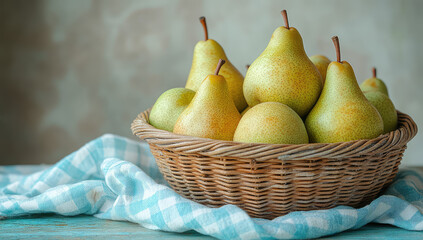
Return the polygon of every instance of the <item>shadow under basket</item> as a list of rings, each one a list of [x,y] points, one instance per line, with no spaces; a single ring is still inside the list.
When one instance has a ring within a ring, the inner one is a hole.
[[[374,139],[335,143],[287,145],[279,144],[255,144],[216,140],[180,135],[155,128],[148,123],[149,109],[139,115],[131,125],[132,133],[148,143],[161,172],[172,188],[181,196],[211,207],[217,207],[227,204],[233,204],[244,210],[252,217],[271,219],[296,211],[302,211],[332,208],[341,205],[356,207],[364,206],[376,198],[381,191],[390,184],[396,175],[407,144],[417,133],[417,126],[410,116],[398,111],[398,129]]]

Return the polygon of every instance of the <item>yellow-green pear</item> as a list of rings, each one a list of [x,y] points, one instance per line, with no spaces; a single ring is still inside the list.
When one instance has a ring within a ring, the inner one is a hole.
[[[360,86],[360,87],[363,92],[368,91],[378,91],[383,93],[389,96],[387,88],[385,84],[381,79],[377,78],[376,68],[372,67],[373,77],[365,80]]]
[[[156,128],[161,129],[172,132],[175,123],[179,116],[185,109],[191,101],[195,94],[195,92],[189,89],[183,88],[173,88],[163,93],[157,100],[153,106],[149,116],[149,123]]]
[[[383,133],[383,121],[380,115],[376,109],[366,98],[359,87],[353,69],[349,63],[341,60],[338,36],[332,38],[335,45],[337,56],[337,61],[331,63],[328,67],[326,80],[320,98],[307,117],[305,122],[309,137],[311,142],[324,143],[344,142],[362,139],[371,139],[377,137]]]
[[[328,65],[332,62],[325,56],[321,55],[315,55],[308,58],[310,58],[310,59],[317,68],[320,73],[322,77],[322,83],[324,84],[326,77],[326,73]]]
[[[263,102],[280,102],[287,105],[303,118],[309,112],[317,100],[322,89],[322,79],[321,75],[316,67],[307,56],[303,45],[303,41],[298,31],[294,28],[289,26],[285,9],[282,13],[285,23],[285,27],[279,27],[274,31],[267,47],[248,69],[244,82],[244,95],[249,106],[254,106]]]
[[[286,105],[278,102],[265,102],[257,105],[248,110],[241,119],[235,132],[234,141],[252,143],[284,144],[304,144],[309,142],[309,141],[306,129],[302,120],[297,113]]]
[[[247,104],[243,94],[243,85],[244,77],[231,63],[228,59],[222,47],[214,40],[208,38],[208,32],[205,18],[201,16],[200,21],[202,23],[205,33],[205,40],[197,43],[194,49],[192,64],[188,79],[185,87],[197,91],[205,77],[210,74],[213,74],[217,63],[221,58],[226,62],[220,71],[220,74],[226,79],[230,94],[237,108],[240,112],[246,108]]]
[[[236,107],[231,97],[228,87],[228,85],[224,77],[218,74],[221,67],[225,61],[220,59],[214,75],[212,74],[207,76],[202,83],[188,107],[183,111],[176,122],[173,131],[173,133],[199,137],[223,140],[233,140],[233,136],[241,116]]]
[[[387,133],[397,129],[397,123],[398,119],[397,116],[397,112],[394,105],[387,95],[381,92],[377,91],[368,91],[363,93],[365,96],[373,106],[377,109],[381,116],[383,120],[384,126],[384,133]]]

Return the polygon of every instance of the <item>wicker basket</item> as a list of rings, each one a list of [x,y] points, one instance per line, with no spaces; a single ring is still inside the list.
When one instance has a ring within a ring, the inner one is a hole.
[[[174,190],[182,196],[207,206],[216,207],[228,204],[234,204],[245,210],[250,216],[271,219],[295,211],[326,209],[341,205],[356,207],[365,205],[378,196],[382,189],[391,183],[396,174],[407,143],[417,134],[417,127],[412,118],[398,111],[399,125],[398,129],[374,139],[325,144],[276,145],[272,144],[254,144],[224,141],[179,135],[155,128],[148,123],[149,109],[139,115],[132,124],[131,129],[136,136],[148,142],[161,172]]]

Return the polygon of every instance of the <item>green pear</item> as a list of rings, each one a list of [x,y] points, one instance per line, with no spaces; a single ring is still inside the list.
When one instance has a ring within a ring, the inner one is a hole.
[[[234,135],[234,141],[252,143],[284,144],[301,144],[308,143],[309,141],[306,129],[302,120],[297,113],[286,105],[278,102],[265,102],[257,105],[247,111],[240,121]]]
[[[337,61],[331,63],[328,67],[326,81],[319,99],[307,117],[305,123],[311,142],[324,143],[345,142],[354,140],[375,138],[383,133],[383,121],[380,115],[376,109],[366,98],[359,87],[353,70],[350,64],[345,61],[341,61],[339,43],[338,37],[333,37],[337,55]]]
[[[381,79],[377,78],[376,68],[372,67],[373,77],[365,80],[360,86],[360,87],[363,92],[370,91],[378,91],[383,93],[389,96],[387,88],[385,84]]]
[[[195,94],[195,92],[189,89],[183,88],[174,88],[169,90],[168,90],[161,95],[153,106],[149,116],[149,123],[156,128],[161,129],[172,132],[175,123],[179,116],[186,108],[191,101]]]
[[[183,111],[176,122],[173,131],[173,133],[199,137],[223,140],[233,140],[233,136],[241,116],[236,107],[231,97],[226,80],[223,76],[219,75],[219,71],[225,61],[220,59],[214,75],[212,74],[207,76],[202,83],[188,107]]]
[[[383,120],[384,126],[384,133],[387,133],[397,129],[398,118],[397,117],[397,113],[396,109],[394,105],[387,95],[381,92],[377,91],[368,91],[363,93],[365,96],[373,106],[377,109],[381,116]]]
[[[192,64],[188,79],[185,87],[197,91],[206,75],[213,74],[217,63],[221,59],[225,60],[226,64],[221,68],[220,73],[226,80],[232,98],[239,112],[246,108],[247,104],[243,94],[243,85],[244,77],[231,63],[228,59],[222,47],[214,40],[208,38],[208,32],[205,18],[201,16],[200,21],[203,25],[205,33],[205,41],[200,41],[195,45]]]
[[[294,28],[289,26],[285,9],[282,13],[285,21],[285,27],[279,27],[274,31],[267,47],[248,69],[244,82],[244,95],[249,106],[254,106],[263,102],[279,102],[288,105],[303,118],[309,112],[317,100],[322,89],[322,79],[321,75],[316,67],[307,56],[303,46],[303,41],[298,31]]]
[[[322,77],[322,83],[324,84],[326,77],[327,68],[328,66],[331,62],[326,56],[320,55],[316,55],[309,57],[310,59],[317,68],[320,73]]]

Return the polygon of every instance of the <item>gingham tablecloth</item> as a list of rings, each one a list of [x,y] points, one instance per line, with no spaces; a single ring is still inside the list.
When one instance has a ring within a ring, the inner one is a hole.
[[[230,204],[219,208],[209,208],[181,197],[168,187],[157,167],[147,145],[114,135],[107,134],[89,143],[52,166],[0,166],[0,218],[10,218],[23,215],[42,213],[55,213],[68,216],[82,214],[88,214],[102,219],[123,220],[134,222],[147,228],[175,232],[181,232],[192,230],[222,239],[288,239],[311,238],[328,235],[351,229],[356,229],[370,222],[383,223],[410,230],[423,230],[423,173],[413,170],[401,170],[395,181],[384,194],[369,205],[359,209],[343,206],[328,210],[296,212],[271,220],[251,218],[241,209]]]

